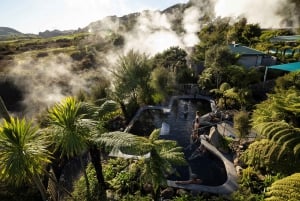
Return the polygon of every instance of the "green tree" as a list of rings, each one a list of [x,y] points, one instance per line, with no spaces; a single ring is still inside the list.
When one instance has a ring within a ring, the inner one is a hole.
[[[234,127],[237,131],[238,137],[239,135],[239,140],[240,140],[245,137],[249,134],[249,131],[251,127],[249,119],[249,115],[247,111],[242,111],[244,110],[240,111],[239,111],[234,114]]]
[[[134,114],[141,104],[152,104],[152,90],[150,86],[149,87],[151,72],[150,61],[146,55],[130,50],[126,55],[122,56],[118,59],[116,69],[113,73],[114,79],[113,83],[115,88],[114,91],[114,98],[120,103],[122,107],[123,113],[128,121],[132,118],[133,114]],[[130,111],[130,104],[134,104],[131,106],[133,111]]]
[[[227,97],[225,96],[225,92],[230,89],[231,89],[231,87],[228,83],[224,82],[220,85],[219,89],[213,89],[209,91],[214,94],[215,94],[215,95],[218,100],[217,103],[218,101],[218,106],[222,108],[223,108],[222,105],[223,107],[222,103],[223,105],[224,103],[224,108],[227,109]]]
[[[17,186],[27,183],[27,182],[35,184],[40,192],[43,200],[47,201],[46,189],[42,182],[41,177],[45,172],[45,167],[50,161],[51,157],[50,153],[47,149],[49,144],[49,140],[45,134],[46,133],[40,132],[38,127],[33,125],[33,123],[28,121],[24,119],[20,120],[17,118],[10,118],[10,121],[5,120],[1,123],[0,132],[0,161],[1,159],[0,167],[1,171],[0,175],[0,179]]]
[[[155,103],[159,103],[165,101],[168,96],[169,96],[173,93],[175,86],[176,81],[175,80],[175,76],[173,72],[169,72],[166,68],[160,67],[156,67],[152,72],[151,74],[151,78],[150,85],[153,89],[154,90],[153,99]]]
[[[296,82],[290,82],[279,79],[281,80],[275,89],[275,94],[268,94],[268,99],[259,104],[257,104],[252,116],[252,125],[262,137],[266,138],[275,142],[280,145],[280,151],[276,153],[277,161],[286,155],[286,153],[292,152],[295,159],[294,162],[298,163],[299,161],[298,157],[300,152],[300,134],[299,123],[300,113],[299,106],[300,100],[299,96],[300,91],[294,86],[297,86],[297,79]],[[290,78],[295,76],[290,75],[285,78],[291,79]],[[295,83],[294,85],[290,83]]]
[[[55,150],[61,152],[61,157],[65,156],[68,158],[79,156],[81,164],[82,169],[86,180],[87,192],[87,198],[89,199],[90,196],[89,191],[89,183],[82,158],[88,147],[87,142],[88,137],[91,130],[89,123],[89,121],[85,121],[83,120],[86,115],[81,113],[80,112],[81,103],[77,101],[72,97],[68,97],[60,103],[55,104],[52,108],[49,109],[48,114],[50,132],[53,133],[53,142],[55,145]]]
[[[243,17],[243,18],[240,19],[231,26],[227,34],[227,39],[229,43],[235,42],[236,43],[242,43],[243,45],[243,37],[242,39],[243,32],[247,23],[247,19]]]
[[[257,69],[253,68],[247,68],[242,66],[234,65],[229,65],[223,70],[227,71],[225,73],[225,82],[228,82],[232,87],[245,88],[249,88],[249,86],[255,84],[259,83],[262,79],[262,75]]]
[[[240,43],[247,46],[250,46],[259,41],[259,37],[261,36],[261,29],[259,25],[257,24],[249,24],[247,23],[247,19],[243,17],[244,18],[239,19],[239,21],[235,22],[230,28],[227,35],[228,42],[231,42]]]
[[[141,158],[143,165],[142,171],[140,177],[143,183],[148,183],[152,184],[154,192],[153,193],[153,199],[158,200],[160,186],[166,184],[166,178],[165,176],[173,171],[172,165],[182,165],[186,164],[182,150],[175,141],[159,139],[160,129],[155,129],[148,138],[135,135],[129,133],[119,132],[119,131],[107,133],[101,135],[100,142],[105,144],[108,147],[113,147],[113,149],[120,150],[127,154],[131,154],[140,156],[149,155],[149,157],[143,157]]]
[[[152,60],[154,68],[162,67],[166,68],[169,72],[171,72],[175,73],[176,82],[179,83],[189,83],[194,80],[193,74],[192,70],[188,68],[186,59],[187,53],[182,49],[178,47],[171,47],[161,53],[156,54]]]
[[[228,99],[234,100],[238,105],[239,107],[237,108],[241,109],[245,109],[249,103],[252,97],[252,93],[251,90],[247,88],[242,88],[234,87],[230,89],[229,89],[224,92],[224,96]]]
[[[248,46],[252,46],[254,43],[258,42],[259,38],[261,34],[261,29],[259,25],[257,24],[247,24],[244,29],[244,30],[242,34],[244,42],[244,44]]]
[[[86,181],[87,193],[89,193],[89,182],[82,160],[83,154],[89,152],[96,174],[99,190],[99,195],[98,200],[106,200],[106,187],[103,175],[100,152],[97,142],[98,139],[102,133],[107,132],[106,124],[112,117],[113,113],[119,109],[118,105],[115,101],[107,100],[101,103],[99,101],[100,107],[86,103],[77,101],[74,97],[67,97],[66,99],[50,108],[48,116],[49,117],[50,129],[54,134],[54,141],[56,146],[56,150],[60,151],[62,156],[72,157],[76,156],[80,156],[81,163]]]
[[[198,36],[200,40],[199,44],[196,45],[194,51],[192,55],[192,59],[196,64],[200,61],[204,61],[206,56],[206,52],[210,47],[215,46],[222,46],[227,44],[227,32],[230,28],[230,24],[229,23],[231,19],[229,18],[221,18],[219,17],[212,21],[203,27],[200,31]]]
[[[235,56],[232,54],[227,46],[218,46],[214,45],[206,51],[205,56],[205,70],[203,71],[209,71],[211,74],[211,84],[212,82],[215,88],[219,88],[220,85],[224,80],[226,76],[226,67],[236,62]],[[199,79],[202,79],[201,75]]]
[[[86,181],[87,193],[89,193],[89,182],[82,159],[84,153],[90,152],[91,160],[94,166],[100,189],[101,200],[106,200],[106,195],[104,178],[102,172],[102,168],[99,149],[94,142],[98,139],[102,132],[106,131],[103,126],[104,124],[105,115],[110,112],[116,110],[116,103],[109,101],[104,102],[99,108],[93,106],[76,100],[75,98],[67,97],[66,99],[50,108],[48,114],[50,127],[50,130],[54,135],[53,141],[56,146],[56,150],[60,151],[62,156],[72,157],[79,156]]]

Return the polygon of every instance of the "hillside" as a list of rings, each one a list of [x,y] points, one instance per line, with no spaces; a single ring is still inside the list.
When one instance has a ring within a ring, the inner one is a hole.
[[[19,112],[27,109],[31,113],[38,112],[39,108],[44,108],[48,105],[54,102],[56,97],[61,97],[71,95],[77,92],[79,88],[89,89],[95,84],[94,81],[100,83],[105,79],[109,79],[107,75],[109,68],[113,68],[118,56],[130,49],[134,49],[143,52],[155,54],[163,51],[171,46],[184,45],[184,37],[187,32],[185,25],[185,19],[186,15],[193,14],[192,3],[185,4],[176,4],[162,11],[157,10],[155,11],[147,10],[137,13],[133,13],[119,17],[117,16],[109,16],[103,19],[91,23],[84,28],[73,31],[63,31],[57,30],[40,32],[39,35],[31,35],[23,34],[13,29],[3,27],[2,32],[7,39],[0,40],[0,94],[3,98],[5,102],[11,102],[9,110]],[[200,7],[204,14],[198,17],[189,16],[189,19],[193,19],[193,25],[198,25],[200,21],[208,20],[205,10],[210,8],[204,7]],[[12,97],[2,89],[9,87],[15,89],[17,96]],[[195,32],[189,32],[188,35],[193,34],[195,37]],[[24,107],[19,107],[21,101]],[[162,37],[166,38],[162,43]],[[54,98],[49,100],[49,96]],[[140,46],[141,42],[145,45]]]
[[[6,27],[0,27],[0,36],[4,36],[17,35],[22,35],[22,33],[12,28]]]
[[[12,37],[19,37],[24,36],[24,34],[12,28],[6,27],[0,27],[0,40],[4,40],[8,39]]]

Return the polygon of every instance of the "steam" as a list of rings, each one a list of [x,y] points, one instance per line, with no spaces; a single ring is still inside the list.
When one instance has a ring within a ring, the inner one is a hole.
[[[169,48],[173,46],[178,46],[183,49],[187,49],[193,46],[199,42],[197,34],[201,28],[202,25],[200,19],[206,14],[211,13],[212,7],[207,5],[212,5],[209,1],[205,1],[201,2],[195,1],[196,2],[191,2],[191,6],[189,8],[185,9],[184,13],[180,13],[178,10],[171,14],[169,13],[166,14],[159,11],[144,11],[139,15],[134,27],[130,32],[124,33],[125,43],[124,49],[119,51],[125,53],[132,49],[152,56]],[[180,26],[184,29],[181,33],[177,33],[172,26],[172,20],[178,16],[182,16],[182,20],[181,24],[177,24],[174,26]]]
[[[57,102],[61,101],[64,97],[69,96],[78,92],[78,91],[86,86],[85,74],[75,73],[73,67],[72,68],[73,63],[70,57],[63,54],[54,56],[54,55],[42,58],[35,60],[31,57],[27,56],[25,58],[15,61],[15,64],[8,73],[15,78],[15,84],[20,87],[25,94],[23,103],[26,107],[25,114],[29,116],[39,112]]]
[[[282,21],[282,17],[278,15],[278,10],[285,2],[285,0],[263,0],[265,1],[257,0],[242,0],[244,1],[236,0],[217,0],[215,8],[216,15],[222,17],[231,17],[235,18],[239,16],[242,16],[247,18],[248,23],[257,23],[263,28],[279,28],[283,25],[281,23]]]
[[[124,47],[110,48],[109,51],[102,52],[98,52],[97,61],[99,64],[98,69],[94,70],[79,71],[75,69],[78,64],[67,55],[63,54],[55,55],[51,55],[46,57],[36,58],[23,54],[21,58],[16,59],[14,66],[11,66],[8,73],[15,78],[15,84],[25,92],[23,103],[26,109],[24,112],[27,116],[33,116],[43,110],[57,102],[61,101],[64,97],[76,94],[79,90],[89,91],[90,82],[91,76],[102,74],[107,78],[111,75],[111,71],[114,67],[119,55],[126,54],[130,49],[152,56],[173,46],[178,46],[185,49],[194,45],[198,42],[197,33],[201,26],[199,19],[203,16],[205,4],[197,4],[186,9],[184,13],[172,13],[164,14],[158,11],[144,11],[137,15],[138,17],[132,30],[128,32],[121,32],[124,38]],[[107,17],[100,22],[96,22],[91,25],[89,31],[98,35],[87,39],[85,43],[92,43],[105,44],[105,41],[111,32],[119,33],[120,30],[125,30],[117,17]],[[183,17],[180,25],[184,30],[180,33],[173,30],[171,21],[176,19],[177,15]]]
[[[159,11],[144,11],[137,15],[137,20],[132,29],[128,32],[123,32],[119,30],[125,30],[117,17],[108,17],[103,19],[101,23],[96,22],[91,25],[89,31],[98,35],[86,40],[86,43],[95,43],[106,45],[107,36],[112,32],[121,34],[124,38],[124,45],[112,48],[104,52],[98,52],[97,61],[99,65],[97,69],[83,71],[81,70],[76,70],[77,63],[68,56],[63,54],[55,55],[34,59],[30,56],[25,56],[16,60],[14,66],[11,66],[8,73],[15,78],[16,85],[23,89],[25,94],[23,103],[26,107],[25,115],[32,115],[48,107],[57,102],[61,101],[64,97],[76,94],[79,90],[89,91],[91,77],[103,74],[108,78],[111,71],[114,67],[119,55],[126,54],[130,49],[152,56],[165,50],[173,46],[178,46],[186,50],[198,43],[199,41],[197,34],[203,25],[201,19],[206,16],[212,17],[217,16],[225,17],[228,16],[237,17],[242,15],[246,17],[249,23],[259,23],[261,27],[268,28],[272,28],[280,27],[281,18],[277,13],[278,8],[285,0],[245,0],[241,1],[237,0],[205,0],[201,1],[195,0],[190,0],[190,5],[182,14],[180,9],[171,13],[165,14]],[[179,16],[182,17],[178,25],[182,28],[175,31],[171,21]],[[178,30],[183,30],[179,33],[178,34]]]
[[[172,46],[177,46],[184,47],[181,39],[176,33],[176,32],[171,29],[171,24],[166,15],[162,14],[158,11],[144,11],[138,18],[137,22],[133,30],[125,34],[125,44],[124,51],[125,53],[132,49],[149,55],[153,55],[156,53],[161,52],[166,49]]]
[[[201,24],[199,23],[199,19],[202,17],[204,13],[200,13],[200,10],[196,7],[193,6],[185,10],[184,15],[183,22],[183,26],[186,33],[183,37],[183,41],[186,47],[191,47],[198,43],[199,42],[199,38],[198,37],[195,33],[197,33],[200,29]]]

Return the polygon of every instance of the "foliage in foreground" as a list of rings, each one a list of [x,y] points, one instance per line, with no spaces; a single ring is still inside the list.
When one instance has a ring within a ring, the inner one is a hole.
[[[267,173],[275,174],[276,173],[288,174],[293,173],[298,170],[299,172],[299,161],[296,160],[294,155],[291,149],[286,148],[282,153],[282,145],[275,142],[271,140],[265,139],[261,139],[263,140],[256,141],[251,144],[246,151],[242,154],[241,159],[248,165],[253,167],[257,170]]]
[[[89,164],[86,170],[90,186],[90,200],[92,200],[97,201],[99,197],[101,197],[100,193],[101,193],[99,189],[100,189],[96,176],[96,174],[95,169],[94,169],[92,164]],[[74,185],[74,190],[72,194],[75,200],[86,201],[88,200],[86,194],[87,196],[87,189],[86,182],[84,177],[80,177],[79,180],[76,181]],[[69,201],[73,200],[70,198],[68,198]]]
[[[0,130],[0,162],[1,160],[0,167],[1,170],[0,175],[1,180],[13,185],[18,186],[29,183],[34,183],[39,190],[43,199],[46,200],[46,190],[41,178],[45,172],[44,172],[46,164],[50,163],[50,153],[47,149],[49,142],[46,137],[44,133],[39,132],[38,127],[33,125],[33,123],[24,119],[12,118],[8,120],[4,120],[1,125]]]
[[[182,148],[178,146],[176,141],[159,139],[160,129],[155,129],[148,138],[135,135],[129,133],[121,132],[115,132],[105,133],[101,135],[100,142],[104,144],[107,147],[113,148],[113,150],[120,150],[124,153],[142,157],[137,157],[141,164],[140,173],[139,178],[143,184],[149,184],[152,186],[154,199],[156,199],[158,195],[160,186],[166,184],[166,180],[165,175],[170,174],[173,170],[173,165],[185,165],[186,163],[183,152],[182,153]]]
[[[268,190],[266,194],[269,197],[264,200],[268,201],[273,201],[284,200],[295,201],[300,200],[300,173],[296,173],[292,175],[284,178],[280,180],[274,182]]]

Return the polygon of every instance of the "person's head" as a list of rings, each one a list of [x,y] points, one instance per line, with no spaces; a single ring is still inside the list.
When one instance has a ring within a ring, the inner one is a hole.
[[[196,111],[196,115],[199,116],[200,116],[200,111]]]

